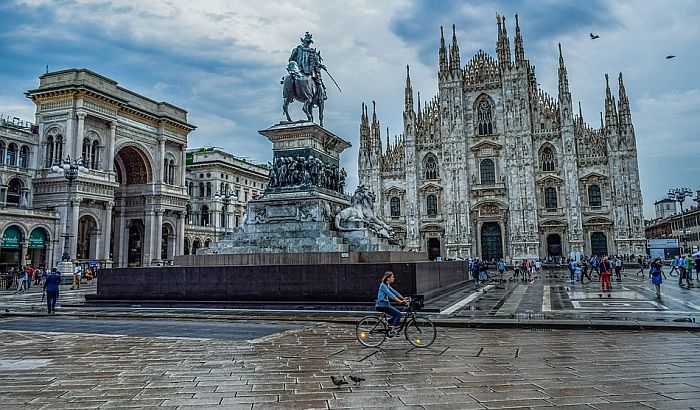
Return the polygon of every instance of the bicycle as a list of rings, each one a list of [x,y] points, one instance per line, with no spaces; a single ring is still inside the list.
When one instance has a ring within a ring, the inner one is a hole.
[[[430,346],[435,340],[437,335],[437,331],[433,322],[426,317],[416,316],[416,311],[422,309],[424,304],[424,297],[421,295],[415,295],[409,298],[408,308],[403,316],[403,320],[395,330],[397,336],[403,331],[406,338],[413,346],[423,348]],[[378,347],[385,341],[388,335],[389,329],[386,312],[379,315],[374,315],[363,317],[356,326],[356,337],[361,344],[367,347]]]

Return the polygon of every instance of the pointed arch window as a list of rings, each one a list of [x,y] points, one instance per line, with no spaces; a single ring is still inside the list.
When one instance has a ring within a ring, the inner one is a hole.
[[[545,206],[548,211],[556,211],[558,206],[558,202],[557,193],[556,189],[552,187],[545,188]]]
[[[437,197],[434,195],[429,195],[426,200],[426,204],[427,214],[429,217],[433,217],[437,216],[438,211],[437,213],[438,206]]]
[[[541,169],[544,171],[554,171],[555,167],[555,156],[553,151],[550,147],[546,147],[542,150],[541,159]]]
[[[428,180],[433,180],[438,178],[438,171],[437,162],[435,158],[436,157],[431,156],[429,157],[428,157],[425,163],[425,178]]]
[[[390,207],[391,217],[400,217],[401,213],[400,200],[398,197],[392,197],[390,201]]]
[[[482,99],[477,106],[477,112],[478,134],[480,136],[488,135],[493,134],[492,111],[491,105],[489,103],[486,99]]]
[[[495,165],[493,160],[489,159],[485,159],[480,162],[480,179],[482,185],[494,185],[496,180],[495,175]]]
[[[3,164],[5,155],[6,145],[4,141],[0,140],[0,164]]]
[[[602,206],[602,202],[601,191],[599,185],[590,185],[588,188],[588,196],[589,206],[594,207],[598,207]]]

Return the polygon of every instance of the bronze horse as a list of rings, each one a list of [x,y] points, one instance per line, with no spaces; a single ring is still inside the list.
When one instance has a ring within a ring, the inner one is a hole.
[[[287,68],[290,74],[282,78],[283,92],[283,111],[286,116],[288,122],[292,122],[288,109],[289,104],[296,100],[303,104],[302,110],[307,116],[307,121],[313,121],[313,107],[317,105],[319,112],[319,121],[321,126],[323,126],[323,120],[324,98],[313,78],[300,72],[296,62],[291,61]]]

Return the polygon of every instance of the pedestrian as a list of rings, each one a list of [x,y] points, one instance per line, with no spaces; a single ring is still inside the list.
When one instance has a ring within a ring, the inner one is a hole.
[[[700,252],[699,252],[695,254],[694,262],[696,271],[696,280],[700,280]]]
[[[574,271],[575,275],[575,280],[577,281],[581,280],[582,282],[582,269],[581,265],[577,263]],[[574,280],[572,280],[571,283],[574,283]]]
[[[644,274],[644,270],[645,266],[643,257],[640,255],[637,261],[639,265],[639,269],[636,274],[639,275],[639,273],[640,273]]]
[[[588,282],[589,284],[592,280],[591,276],[588,273],[588,266],[585,261],[585,260],[586,259],[582,260],[582,270],[581,275],[582,273],[581,280],[582,285],[584,282],[584,278],[587,278],[589,282]]]
[[[480,287],[480,276],[478,260],[476,258],[470,261],[470,269],[472,276],[474,279],[476,288]]]
[[[610,263],[607,257],[604,257],[602,261],[598,265],[599,273],[600,275],[602,288],[603,292],[608,292],[608,297],[610,297],[610,292],[612,289],[611,280],[612,272],[612,268]],[[600,296],[602,297],[602,293]]]
[[[73,281],[73,286],[69,289],[78,289],[80,288],[81,278],[81,268],[79,264],[75,268],[74,272]]]
[[[671,269],[669,273],[669,275],[673,275],[673,272],[679,272],[678,265],[678,258],[677,256],[673,258],[671,262]]]
[[[500,276],[500,278],[503,282],[503,276],[505,269],[505,262],[502,257],[500,259],[497,264],[497,271],[498,269]]]
[[[597,274],[601,273],[600,272],[598,268],[598,263],[599,263],[598,259],[596,255],[593,255],[590,260],[591,274],[594,270],[596,273]]]
[[[19,275],[19,286],[16,292],[14,293],[23,293],[27,291],[28,287],[29,279],[27,270],[23,268],[22,269]]]
[[[688,279],[688,273],[686,265],[685,255],[681,255],[677,260],[677,265],[679,273],[679,287],[683,287],[683,280],[687,281],[686,282],[687,287],[690,288],[690,282]]]
[[[521,275],[521,265],[515,260],[513,260],[513,264],[514,272],[512,277],[512,281],[517,281]]]
[[[86,281],[87,285],[90,285],[93,278],[93,272],[92,268],[88,268],[86,272]]]
[[[48,312],[50,314],[55,313],[55,308],[56,304],[59,294],[59,286],[61,282],[61,275],[54,266],[51,272],[47,277],[45,282],[43,288],[46,293],[46,297]]]
[[[574,283],[574,278],[577,265],[577,264],[574,258],[570,258],[569,264],[570,278],[571,283]]]
[[[657,298],[660,298],[660,286],[662,282],[662,276],[663,272],[661,260],[657,257],[651,264],[649,273],[651,277],[651,282],[655,285]]]
[[[695,263],[694,259],[690,256],[686,257],[686,262],[688,274],[688,281],[691,282],[693,281],[692,276],[693,271],[695,267]]]
[[[614,266],[616,278],[618,282],[621,282],[622,261],[618,254],[614,260]]]

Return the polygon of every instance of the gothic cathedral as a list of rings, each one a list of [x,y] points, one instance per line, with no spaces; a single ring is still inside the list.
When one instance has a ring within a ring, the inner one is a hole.
[[[612,94],[606,73],[605,114],[598,129],[584,123],[579,102],[578,115],[574,115],[566,68],[559,46],[558,99],[553,98],[538,88],[534,67],[525,57],[523,42],[516,14],[513,61],[504,18],[498,16],[497,60],[480,50],[463,68],[453,25],[452,44],[447,48],[442,33],[439,50],[438,95],[422,106],[419,93],[416,108],[407,66],[403,134],[382,148],[380,127],[374,107],[370,124],[367,106],[363,105],[360,128],[359,180],[377,193],[376,212],[394,228],[407,250],[427,251],[431,259],[476,257],[488,260],[554,257],[576,255],[638,255],[645,252],[643,218],[635,135],[622,75],[619,75],[618,102]]]

